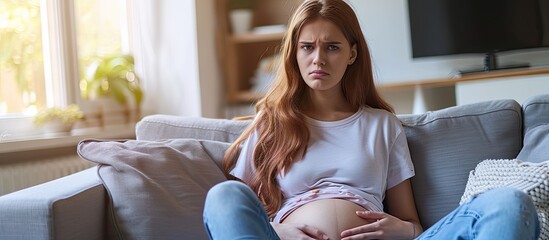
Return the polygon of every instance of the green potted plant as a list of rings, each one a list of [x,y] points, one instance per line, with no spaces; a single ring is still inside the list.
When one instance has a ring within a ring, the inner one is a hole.
[[[143,93],[139,84],[139,79],[134,70],[134,59],[132,55],[125,54],[115,55],[99,58],[91,63],[86,70],[85,76],[81,85],[83,97],[92,99],[101,96],[108,96],[113,97],[118,103],[125,104],[132,100],[136,105],[140,104],[143,98]]]
[[[87,68],[80,84],[82,95],[85,99],[111,98],[123,106],[128,122],[132,119],[129,115],[133,110],[135,116],[139,116],[140,109],[140,105],[143,99],[144,94],[140,86],[140,80],[135,72],[134,65],[134,59],[132,55],[126,54],[117,54],[114,55],[98,58],[91,63]],[[101,117],[114,114],[105,110],[110,107],[111,103],[104,103],[102,107]]]
[[[66,107],[52,107],[44,109],[36,114],[34,118],[34,122],[38,127],[43,127],[46,132],[70,132],[74,124],[78,121],[84,118],[84,115],[77,105],[70,105]]]

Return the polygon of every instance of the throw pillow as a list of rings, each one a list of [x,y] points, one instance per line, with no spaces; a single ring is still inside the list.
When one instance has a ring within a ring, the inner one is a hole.
[[[521,150],[517,157],[519,159],[530,162],[541,162],[549,160],[549,124],[541,125],[528,129],[524,137],[524,145]]]
[[[99,164],[98,169],[99,176],[106,188],[112,204],[110,216],[121,239],[207,239],[202,220],[203,205],[207,191],[214,185],[225,180],[224,175],[217,164],[230,144],[226,143],[202,140],[186,139],[173,139],[158,141],[147,141],[139,140],[117,141],[85,140],[79,143],[77,150],[78,154],[84,159]]]
[[[492,189],[505,186],[509,187],[513,187],[527,193],[532,199],[537,210],[541,228],[540,239],[549,239],[549,162],[536,163],[526,162],[515,159],[490,159],[480,162],[475,169],[470,172],[464,193],[461,198],[460,205],[473,197],[479,194]]]

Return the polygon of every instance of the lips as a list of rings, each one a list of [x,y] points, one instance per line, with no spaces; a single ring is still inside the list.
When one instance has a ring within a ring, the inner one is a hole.
[[[319,78],[329,75],[327,72],[320,70],[315,70],[311,72],[310,73],[309,75],[313,78]]]

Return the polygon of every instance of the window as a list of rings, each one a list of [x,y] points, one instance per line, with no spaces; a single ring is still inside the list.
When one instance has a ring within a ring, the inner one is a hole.
[[[46,105],[43,53],[40,13],[40,4],[39,0],[20,1],[18,0],[2,0],[0,4],[0,43],[0,114],[4,115],[8,113],[18,113],[31,111],[35,111],[37,106],[42,106]]]
[[[129,52],[129,33],[126,0],[0,0],[0,65],[0,134],[5,136],[32,129],[32,117],[39,109],[49,106],[62,106],[74,103],[81,103],[79,84],[83,72],[94,57]]]
[[[78,45],[79,65],[84,67],[81,71],[85,71],[85,66],[88,66],[95,57],[108,55],[121,52],[128,52],[128,46],[127,25],[124,2],[119,0],[118,1],[104,0],[75,0],[75,7],[76,33],[78,41]]]

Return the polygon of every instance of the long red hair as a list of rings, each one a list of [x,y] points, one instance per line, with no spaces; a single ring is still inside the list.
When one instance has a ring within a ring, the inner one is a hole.
[[[227,176],[231,177],[229,173],[235,166],[240,150],[240,145],[256,129],[259,135],[257,144],[253,152],[253,163],[256,170],[253,178],[249,185],[256,193],[264,205],[269,216],[273,217],[282,205],[282,193],[276,178],[280,172],[289,170],[294,162],[300,160],[306,151],[310,135],[300,105],[302,101],[307,87],[300,73],[296,57],[298,39],[301,28],[310,21],[319,18],[328,20],[336,24],[343,33],[351,46],[357,44],[357,57],[354,63],[348,66],[342,80],[342,91],[348,102],[356,109],[362,106],[384,109],[393,113],[392,107],[381,98],[375,87],[369,51],[358,20],[352,8],[342,0],[305,0],[296,10],[290,20],[280,53],[280,61],[273,85],[266,95],[256,105],[256,111],[260,113],[249,127],[233,144],[225,154],[224,169]]]

